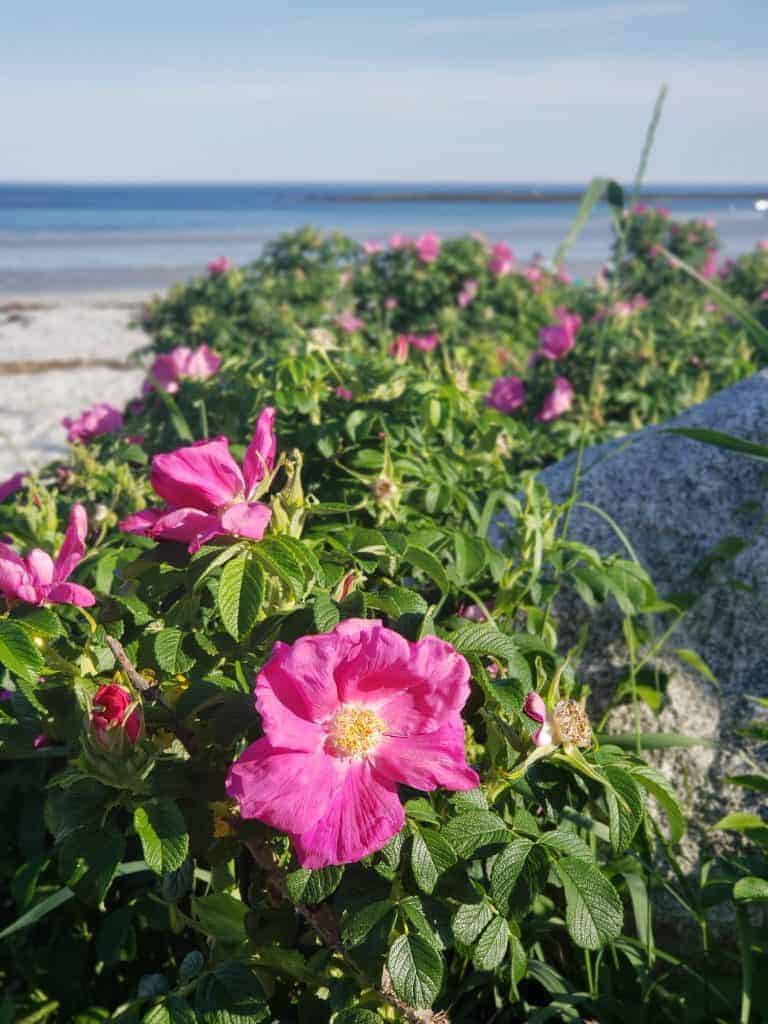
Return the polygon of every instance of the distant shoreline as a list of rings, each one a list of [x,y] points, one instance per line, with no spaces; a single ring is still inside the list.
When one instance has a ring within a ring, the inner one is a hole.
[[[302,197],[305,201],[337,203],[366,203],[381,202],[396,203],[439,202],[462,203],[518,203],[522,204],[572,202],[579,201],[584,194],[584,189],[553,192],[509,190],[502,189],[489,192],[469,191],[423,191],[401,192],[335,193],[308,192]],[[640,196],[641,201],[749,200],[768,198],[768,189],[755,189],[677,192],[667,191],[643,191]]]

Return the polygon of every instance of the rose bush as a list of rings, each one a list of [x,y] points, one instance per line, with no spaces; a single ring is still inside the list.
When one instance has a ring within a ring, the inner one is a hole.
[[[640,737],[595,734],[575,649],[564,647],[552,603],[566,585],[589,603],[616,602],[639,649],[657,652],[683,611],[660,600],[640,566],[568,541],[567,506],[554,506],[529,473],[585,440],[614,436],[678,410],[754,369],[762,336],[758,327],[705,310],[713,297],[683,273],[639,290],[633,267],[648,229],[638,211],[619,221],[627,255],[608,284],[573,285],[553,267],[518,267],[508,247],[433,235],[366,246],[305,231],[277,241],[249,268],[214,260],[208,274],[149,306],[141,319],[153,338],[149,389],[111,432],[77,437],[68,462],[19,479],[0,511],[3,557],[0,843],[0,1021],[246,1024],[251,1021],[309,1022],[594,1020],[727,1021],[740,984],[737,962],[703,948],[685,959],[654,931],[651,895],[666,887],[691,902],[684,881],[664,871],[685,826],[672,785],[641,757]],[[490,544],[491,525],[500,510],[510,514],[504,538]],[[615,700],[641,700],[643,687],[626,686]]]

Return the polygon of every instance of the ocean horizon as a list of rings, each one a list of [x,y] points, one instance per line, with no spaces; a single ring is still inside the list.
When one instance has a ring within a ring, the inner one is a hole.
[[[151,290],[202,271],[209,260],[223,254],[240,264],[257,258],[266,242],[280,234],[309,224],[324,232],[341,231],[356,239],[385,241],[394,233],[414,235],[431,229],[446,237],[477,231],[494,241],[507,240],[521,260],[552,256],[573,222],[585,185],[574,183],[292,183],[259,184],[184,183],[110,184],[0,183],[0,295],[111,290]],[[667,207],[675,218],[713,218],[720,232],[724,259],[746,251],[768,235],[768,213],[755,209],[755,200],[768,197],[768,185],[650,183],[642,190],[642,200]],[[590,273],[609,257],[612,234],[608,206],[599,204],[570,252],[569,264],[576,273]]]

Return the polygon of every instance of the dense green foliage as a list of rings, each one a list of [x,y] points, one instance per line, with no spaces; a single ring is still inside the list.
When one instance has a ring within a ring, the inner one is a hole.
[[[712,954],[699,945],[685,957],[653,927],[651,895],[670,885],[692,906],[692,919],[706,932],[707,901],[670,870],[684,823],[672,786],[625,743],[605,736],[584,752],[567,744],[538,758],[522,703],[527,692],[586,700],[576,650],[563,649],[551,606],[560,588],[571,587],[587,602],[615,601],[639,650],[654,649],[649,612],[668,625],[682,612],[660,601],[642,568],[568,540],[565,507],[554,507],[529,473],[579,446],[662,420],[756,370],[760,357],[768,252],[746,255],[711,294],[690,274],[647,252],[661,244],[699,271],[717,240],[707,226],[673,226],[664,216],[616,212],[620,243],[615,270],[594,285],[571,284],[552,270],[494,275],[483,243],[471,237],[445,241],[435,263],[422,263],[411,246],[365,255],[354,241],[305,231],[277,240],[254,264],[180,285],[143,313],[154,353],[206,343],[224,358],[220,373],[206,380],[184,380],[175,396],[153,390],[127,414],[124,430],[75,447],[67,465],[49,467],[0,508],[0,528],[19,549],[57,549],[72,503],[84,504],[91,520],[86,554],[75,576],[98,595],[92,610],[13,604],[0,620],[0,654],[10,698],[0,704],[0,1022],[226,1024],[266,1021],[371,1024],[383,1020],[672,1022],[737,1021],[744,980],[737,941]],[[252,696],[253,677],[276,643],[327,630],[348,617],[377,617],[411,640],[436,632],[467,657],[473,672],[473,693],[465,712],[468,758],[482,779],[481,789],[461,794],[404,792],[407,826],[382,851],[352,866],[300,870],[285,836],[236,815],[222,788],[228,764],[261,731]],[[184,545],[119,532],[118,520],[156,502],[147,478],[151,456],[222,433],[240,458],[262,407],[275,405],[282,465],[271,489],[272,527],[263,542],[219,537],[190,557]],[[114,678],[132,691],[147,724],[140,743],[108,750],[93,742],[88,714],[96,688]],[[558,362],[531,358],[561,305],[583,318],[574,348]],[[510,415],[483,403],[496,377],[511,373],[525,379],[526,405]],[[576,389],[571,410],[548,424],[535,418],[556,376],[565,374]],[[722,864],[714,869],[728,899],[765,899],[765,883],[744,893],[755,874]],[[404,362],[389,353],[398,334],[439,334],[432,352],[409,346]],[[119,639],[139,678],[118,665],[109,638]],[[754,930],[751,979],[768,962]],[[478,292],[463,309],[456,298],[470,279]],[[350,332],[336,322],[347,311],[363,321]],[[630,312],[623,307],[641,290],[651,302]],[[499,514],[507,513],[496,547],[488,540]]]

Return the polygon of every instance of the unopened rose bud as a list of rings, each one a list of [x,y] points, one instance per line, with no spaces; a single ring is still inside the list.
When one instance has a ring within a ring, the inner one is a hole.
[[[126,740],[132,747],[138,742],[143,731],[143,720],[141,710],[130,693],[118,684],[110,683],[100,687],[93,699],[90,721],[92,735],[100,746],[111,749],[119,748]]]

